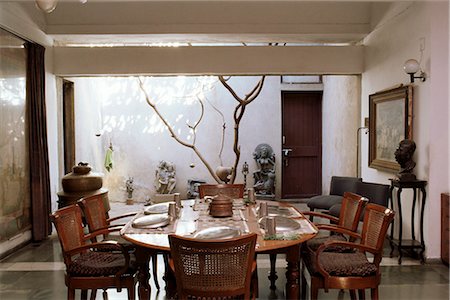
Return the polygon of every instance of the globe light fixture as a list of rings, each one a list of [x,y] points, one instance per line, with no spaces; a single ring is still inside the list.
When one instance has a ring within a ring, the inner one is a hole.
[[[35,0],[37,7],[46,13],[51,13],[56,8],[58,1],[59,0]]]
[[[421,70],[420,65],[418,61],[414,59],[408,59],[404,64],[403,68],[405,72],[406,73],[410,75],[410,82],[413,83],[414,83],[414,79],[420,79],[423,83],[426,79],[426,74]],[[420,71],[419,76],[415,76],[415,74]]]

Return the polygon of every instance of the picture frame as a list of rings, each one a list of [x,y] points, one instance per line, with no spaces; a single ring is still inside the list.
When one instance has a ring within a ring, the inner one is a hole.
[[[397,172],[401,169],[395,158],[395,151],[398,147],[400,141],[404,139],[412,139],[413,135],[413,126],[412,122],[413,112],[413,87],[410,85],[393,88],[369,95],[369,167],[393,172]]]

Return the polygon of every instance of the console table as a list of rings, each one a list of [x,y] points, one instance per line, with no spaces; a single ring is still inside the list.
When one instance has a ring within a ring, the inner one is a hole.
[[[422,263],[424,263],[424,255],[425,247],[423,229],[423,222],[426,193],[425,188],[427,181],[420,180],[408,181],[400,181],[396,179],[390,179],[391,183],[390,191],[391,193],[391,207],[394,208],[394,198],[393,196],[394,188],[397,188],[397,199],[399,222],[399,234],[398,239],[394,239],[394,221],[392,224],[390,237],[389,238],[391,250],[390,254],[391,258],[395,247],[397,247],[399,253],[398,264],[401,264],[402,258],[402,250],[406,250],[415,255],[416,254],[415,249],[420,249],[419,255]],[[403,189],[413,189],[413,194],[411,216],[411,239],[406,240],[402,238],[402,229],[403,225],[401,193]],[[415,234],[415,209],[418,196],[417,196],[419,189],[422,196],[420,214],[420,241],[417,240]]]

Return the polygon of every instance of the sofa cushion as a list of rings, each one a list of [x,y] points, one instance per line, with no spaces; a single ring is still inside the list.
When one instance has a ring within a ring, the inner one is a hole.
[[[334,205],[328,210],[328,214],[332,215],[333,216],[338,217],[340,216],[340,212],[342,204],[340,203],[338,203]],[[363,215],[362,213],[361,216]]]
[[[312,197],[308,200],[307,204],[309,208],[313,210],[316,209],[323,209],[327,210],[334,205],[342,202],[343,196],[333,195],[320,195],[318,196]]]

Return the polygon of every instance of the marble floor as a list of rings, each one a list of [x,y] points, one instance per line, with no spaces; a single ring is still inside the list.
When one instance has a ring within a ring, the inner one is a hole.
[[[30,244],[17,251],[0,261],[0,300],[21,299],[66,299],[66,288],[64,282],[64,265],[59,244],[56,235],[52,235],[45,242],[37,244]],[[439,263],[422,265],[415,259],[405,258],[401,266],[397,264],[397,258],[384,257],[382,263],[382,281],[379,288],[380,294],[380,299],[449,299],[449,268]],[[280,255],[277,261],[277,270],[279,277],[276,290],[270,290],[267,275],[269,268],[269,261],[268,256],[260,255],[258,259],[259,299],[285,299],[284,288],[285,283],[284,274],[286,265],[284,258]],[[322,289],[319,293],[319,299],[351,299],[348,292],[342,293],[332,290],[328,293],[324,293]],[[161,286],[161,291],[157,292],[152,279],[150,280],[152,290],[151,299],[165,299],[164,284],[161,274],[158,279]],[[130,206],[119,204],[113,204],[111,215],[140,208],[139,204]],[[119,293],[112,289],[108,290],[109,299],[127,299],[126,290]],[[159,261],[159,270],[164,270],[162,257]],[[96,299],[102,299],[100,291]],[[365,297],[370,298],[368,290]]]

